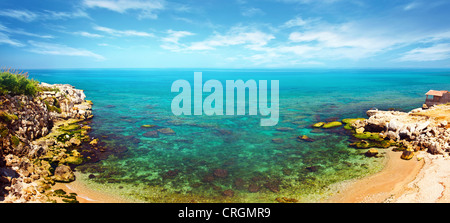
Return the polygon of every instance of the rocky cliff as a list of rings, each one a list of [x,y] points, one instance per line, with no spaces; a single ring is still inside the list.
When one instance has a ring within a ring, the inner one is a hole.
[[[71,162],[78,162],[77,158],[81,157],[75,148],[81,144],[82,131],[78,131],[76,135],[72,130],[76,129],[71,124],[92,118],[92,103],[86,100],[84,92],[69,85],[51,84],[41,83],[39,87],[43,90],[34,96],[17,95],[13,96],[8,95],[0,96],[0,147],[0,200],[16,202],[45,201],[45,192],[55,180],[65,181],[60,177],[69,174],[68,179],[72,178],[70,167],[67,171],[67,165]],[[91,128],[84,127],[84,140],[89,141],[86,131]],[[84,126],[77,125],[80,129]]]
[[[370,110],[366,112],[369,118],[355,121],[352,126],[357,132],[361,133],[365,132],[378,133],[380,137],[396,142],[410,152],[416,152],[420,150],[428,152],[432,154],[439,154],[448,157],[450,150],[450,130],[449,126],[450,118],[450,105],[435,105],[429,109],[425,110],[421,108],[415,109],[409,112]]]

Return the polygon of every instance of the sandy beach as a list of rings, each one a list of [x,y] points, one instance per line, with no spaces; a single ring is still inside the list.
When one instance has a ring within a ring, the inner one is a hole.
[[[89,188],[84,183],[79,180],[74,181],[69,183],[57,183],[52,187],[54,190],[61,189],[68,193],[77,193],[77,200],[81,203],[131,203],[131,201],[105,193],[100,192],[100,191]],[[75,172],[75,176],[78,178],[80,177],[79,173]]]

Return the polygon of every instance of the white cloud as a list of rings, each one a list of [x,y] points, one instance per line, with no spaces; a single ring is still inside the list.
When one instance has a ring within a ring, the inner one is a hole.
[[[16,19],[25,22],[31,22],[37,20],[56,20],[74,18],[79,18],[84,17],[89,18],[88,14],[83,11],[80,10],[76,10],[72,12],[56,12],[54,11],[46,10],[42,12],[34,12],[27,10],[3,9],[5,10],[0,11],[0,16],[8,17]]]
[[[410,3],[405,6],[404,6],[403,10],[408,11],[416,8],[421,5],[417,2],[412,2]]]
[[[113,36],[119,36],[117,37],[126,36],[145,37],[154,37],[154,35],[150,33],[132,30],[118,30],[106,27],[98,26],[94,26],[93,28],[98,31],[104,32]]]
[[[102,8],[106,9],[120,13],[125,13],[129,11],[139,11],[138,18],[141,19],[149,18],[152,19],[156,19],[157,17],[156,11],[164,9],[164,1],[160,0],[147,1],[143,0],[84,0],[83,5],[89,8]]]
[[[77,31],[79,32],[74,32],[73,34],[82,36],[92,38],[99,38],[103,37],[103,35],[92,33],[87,32],[83,31]]]
[[[51,35],[42,35],[28,32],[20,29],[14,30],[11,29],[4,26],[0,24],[0,31],[6,32],[11,34],[15,34],[28,36],[40,38],[49,39],[55,38]]]
[[[450,43],[440,43],[442,44],[437,44],[429,47],[423,48],[416,48],[407,52],[400,58],[399,57],[399,61],[435,61],[449,59],[450,57]]]
[[[262,9],[252,7],[251,8],[247,8],[243,10],[241,14],[244,16],[248,17],[252,17],[258,15],[265,15],[264,11],[260,10]]]
[[[38,18],[38,16],[36,13],[26,10],[19,10],[7,9],[3,9],[1,10],[0,11],[0,16],[2,16],[14,18],[24,22],[30,22]]]
[[[45,55],[53,55],[70,56],[74,56],[89,57],[94,58],[98,60],[105,60],[105,58],[104,57],[100,55],[84,49],[80,49],[74,48],[68,46],[57,44],[41,42],[33,41],[32,42],[31,40],[27,42],[29,43],[31,47],[28,51],[32,52]]]
[[[195,35],[196,34],[186,31],[177,31],[169,30],[166,32],[170,35],[166,36],[168,37],[162,38],[162,41],[171,43],[178,44],[179,39],[183,37]]]
[[[25,45],[19,42],[19,41],[12,39],[7,35],[5,34],[0,32],[0,44],[7,44],[12,46],[21,47]]]
[[[282,25],[282,28],[286,28],[299,27],[306,25],[307,23],[306,21],[299,17],[292,19],[288,21]]]
[[[248,48],[252,49],[254,48],[258,48],[267,44],[270,40],[275,39],[275,36],[262,32],[258,30],[249,30],[245,27],[234,27],[225,35],[217,34],[210,38],[206,40],[198,42],[194,42],[189,46],[185,49],[192,50],[211,50],[217,47],[228,46],[240,45],[244,45]]]

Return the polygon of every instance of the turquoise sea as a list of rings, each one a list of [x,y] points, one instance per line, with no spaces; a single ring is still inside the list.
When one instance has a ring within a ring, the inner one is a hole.
[[[46,83],[67,83],[84,90],[88,100],[93,100],[92,136],[100,139],[102,144],[111,151],[100,160],[77,167],[77,171],[81,173],[80,181],[95,189],[142,202],[275,202],[276,198],[283,197],[295,199],[301,202],[319,202],[334,191],[329,186],[339,182],[364,176],[382,170],[383,158],[369,158],[364,156],[365,151],[349,147],[351,135],[342,128],[323,130],[312,129],[311,125],[319,121],[339,120],[346,118],[366,117],[365,111],[371,108],[407,111],[422,105],[427,91],[431,89],[439,90],[450,89],[450,70],[430,69],[353,69],[322,70],[318,69],[284,70],[180,69],[63,69],[59,70],[29,70],[30,77]],[[203,72],[203,82],[216,78],[225,86],[225,80],[279,80],[280,92],[280,119],[278,125],[264,128],[259,125],[260,116],[174,116],[171,111],[171,101],[179,93],[171,93],[171,85],[175,80],[184,79],[193,84],[194,72]],[[162,128],[172,128],[176,134],[163,134],[154,130]],[[314,142],[296,140],[301,135],[308,135]],[[290,127],[291,131],[278,131],[283,127]],[[142,125],[157,125],[152,128],[141,128]]]

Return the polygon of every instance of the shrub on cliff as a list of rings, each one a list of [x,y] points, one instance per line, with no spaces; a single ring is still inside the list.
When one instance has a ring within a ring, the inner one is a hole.
[[[37,93],[38,89],[38,81],[31,79],[29,79],[27,73],[19,73],[15,71],[11,71],[9,70],[0,70],[0,95],[4,95],[8,94],[13,95],[24,95],[33,96]]]

